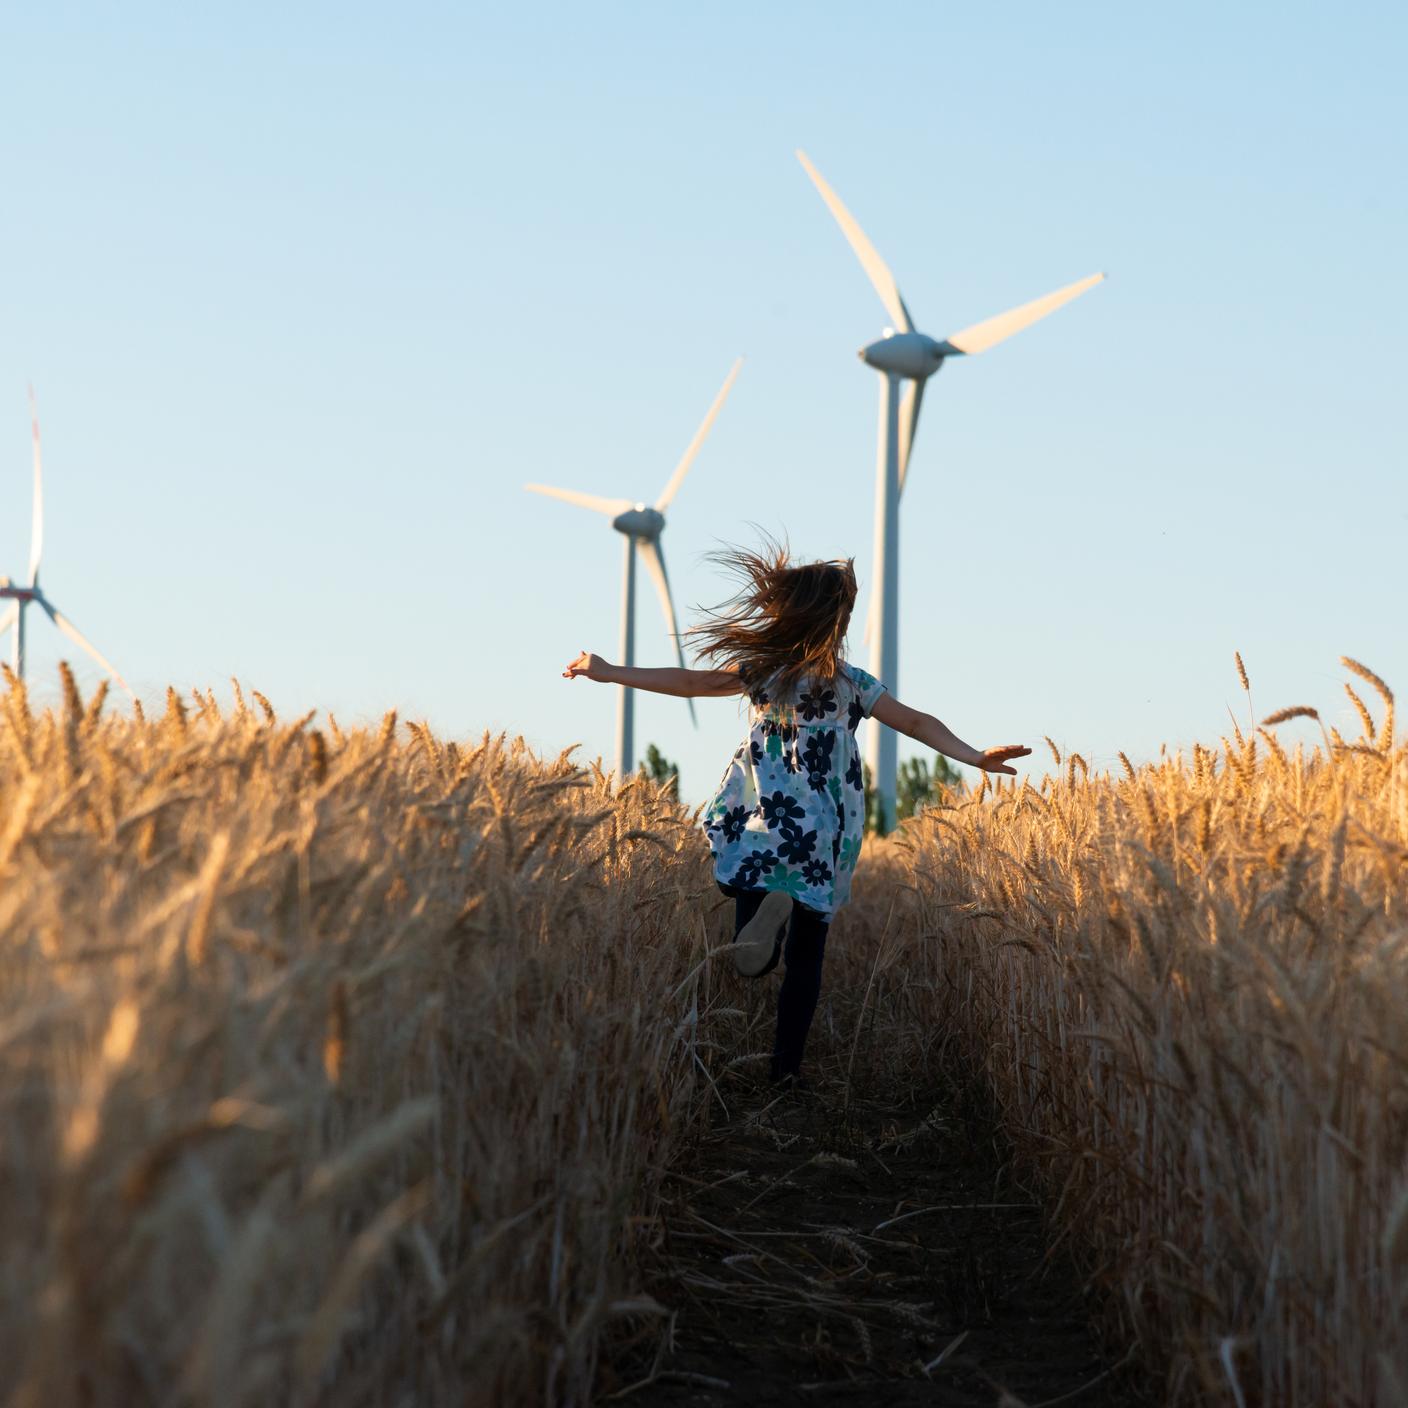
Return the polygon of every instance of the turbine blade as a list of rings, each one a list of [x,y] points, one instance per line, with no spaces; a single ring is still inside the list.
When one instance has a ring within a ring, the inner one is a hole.
[[[863,643],[868,647],[871,642],[874,633],[876,613],[878,609],[878,596],[872,595],[867,613],[865,629],[863,635]]]
[[[2,635],[16,623],[20,609],[20,602],[12,601],[9,607],[0,618],[0,635]]]
[[[657,541],[643,538],[637,540],[638,550],[654,582],[662,607],[670,636],[674,642],[680,669],[687,668],[680,639],[662,551]],[[697,726],[697,719],[693,699],[689,698],[688,703],[692,722]]]
[[[730,392],[744,359],[740,356],[734,363],[720,390],[670,478],[655,506],[657,510],[663,513],[672,501]]]
[[[524,486],[526,490],[565,501],[610,517],[614,517],[635,506],[632,501],[623,499],[612,499],[554,487],[536,484],[528,484]]]
[[[891,271],[858,224],[833,190],[822,177],[802,150],[798,149],[795,153],[836,220],[898,329],[903,332],[913,332],[914,325]]]
[[[899,491],[903,492],[909,462],[917,429],[926,380],[918,379],[907,383],[900,408],[899,485]]]
[[[72,640],[92,657],[114,680],[122,688],[130,695],[134,693],[115,668],[78,630],[69,619],[64,616],[41,594],[37,594],[33,599],[38,603],[58,629]]]
[[[1097,273],[1009,311],[964,329],[946,339],[947,348],[959,353],[974,355],[982,352],[1038,321],[1099,283],[1106,277],[1104,273]]]
[[[35,395],[32,386],[28,388],[31,418],[32,450],[34,478],[31,544],[29,572],[30,585],[35,586],[38,582],[43,546],[43,509],[41,440]]]

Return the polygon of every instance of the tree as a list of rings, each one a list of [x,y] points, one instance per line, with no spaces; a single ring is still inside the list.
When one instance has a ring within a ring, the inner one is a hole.
[[[941,754],[935,753],[932,768],[925,758],[917,757],[909,759],[899,765],[897,773],[897,818],[903,820],[915,814],[926,806],[942,801],[949,790],[960,785],[961,779],[957,769]]]
[[[679,772],[678,765],[664,757],[654,743],[648,745],[644,761],[639,765],[639,773],[657,785],[666,787],[670,796],[679,800]]]
[[[949,790],[960,786],[961,778],[957,770],[943,755],[935,753],[933,767],[923,758],[912,758],[900,764],[897,771],[896,819],[905,820],[928,806],[942,801]],[[869,764],[863,764],[865,829],[868,833],[884,834],[877,795],[874,791]]]
[[[872,773],[868,762],[862,762],[864,820],[863,827],[865,834],[885,834],[878,796],[873,785]]]

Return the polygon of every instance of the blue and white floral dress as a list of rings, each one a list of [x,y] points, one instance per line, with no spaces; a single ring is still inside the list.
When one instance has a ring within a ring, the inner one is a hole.
[[[863,776],[855,731],[886,689],[872,675],[843,661],[833,681],[803,683],[792,700],[773,700],[764,687],[751,692],[750,734],[731,759],[716,793],[702,815],[719,884],[742,890],[780,890],[828,918],[846,901],[860,851],[864,822]]]

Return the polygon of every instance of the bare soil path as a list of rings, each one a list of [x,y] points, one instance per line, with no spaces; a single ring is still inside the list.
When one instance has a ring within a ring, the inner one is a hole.
[[[720,1408],[724,1405],[866,1404],[1102,1408],[1139,1402],[1135,1370],[1102,1353],[1073,1269],[1050,1249],[1040,1209],[1009,1178],[1006,1158],[982,1115],[951,1093],[847,1104],[842,1088],[818,1093],[774,1099],[769,1091],[732,1091],[691,1167],[670,1184],[665,1258],[653,1294],[676,1314],[669,1342],[657,1358],[618,1361],[603,1397],[643,1408]]]

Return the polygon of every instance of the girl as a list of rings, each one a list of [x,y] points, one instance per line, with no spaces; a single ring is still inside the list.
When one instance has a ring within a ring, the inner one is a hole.
[[[852,560],[793,564],[785,548],[768,542],[759,554],[738,550],[714,558],[741,578],[741,589],[692,631],[712,669],[618,667],[584,651],[563,674],[684,697],[720,697],[746,693],[752,704],[749,737],[735,752],[703,817],[719,887],[736,901],[734,965],[744,977],[761,978],[785,958],[771,1071],[772,1081],[796,1083],[807,1036],[817,1004],[826,935],[832,915],[847,898],[861,846],[864,818],[863,780],[856,734],[861,720],[870,716],[961,763],[998,773],[1015,774],[1008,762],[1032,751],[1018,744],[979,751],[958,738],[940,720],[899,703],[874,677],[840,658],[857,591]]]

